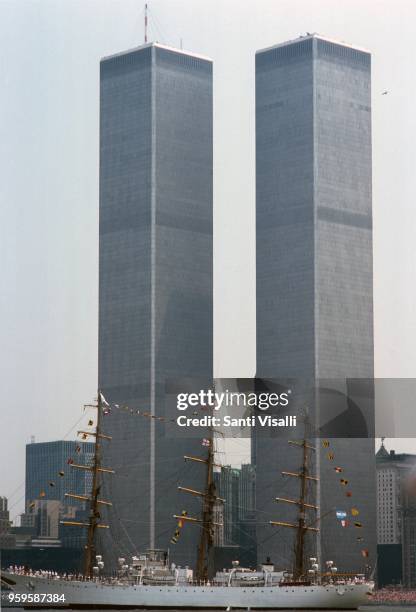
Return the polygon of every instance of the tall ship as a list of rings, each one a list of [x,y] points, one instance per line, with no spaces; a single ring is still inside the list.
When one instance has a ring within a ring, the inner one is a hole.
[[[317,449],[305,438],[288,442],[298,449],[301,456],[301,468],[296,472],[285,472],[284,475],[299,480],[299,499],[275,498],[280,502],[290,504],[298,509],[295,522],[270,521],[270,525],[290,529],[294,535],[294,550],[292,567],[278,572],[269,559],[256,569],[244,568],[236,560],[230,568],[211,574],[215,527],[219,526],[214,520],[216,506],[226,501],[217,496],[213,474],[215,460],[213,432],[210,439],[203,439],[207,451],[204,457],[185,457],[205,465],[205,487],[200,491],[180,486],[183,492],[199,497],[202,503],[201,516],[191,517],[185,512],[173,515],[180,525],[185,522],[199,526],[200,532],[196,568],[180,567],[169,561],[169,550],[148,550],[129,559],[119,558],[119,570],[112,576],[105,576],[105,556],[96,552],[96,534],[99,529],[110,529],[102,523],[100,509],[113,502],[100,498],[101,479],[114,472],[111,468],[102,465],[102,442],[111,438],[102,431],[102,416],[109,406],[99,391],[94,407],[97,411],[96,426],[93,433],[96,443],[92,466],[71,465],[75,469],[89,469],[92,473],[92,489],[90,495],[66,494],[89,504],[89,517],[87,521],[63,521],[64,524],[87,529],[83,575],[59,575],[55,572],[32,571],[27,568],[10,568],[1,571],[2,586],[6,588],[4,602],[28,608],[39,607],[48,608],[181,609],[356,609],[366,602],[374,587],[373,581],[363,574],[342,574],[330,559],[321,566],[317,558],[307,554],[306,537],[319,531],[319,521],[315,519],[318,508],[308,496],[309,486],[318,483],[318,478],[311,473],[311,455]],[[178,529],[172,539],[173,543],[177,539]]]

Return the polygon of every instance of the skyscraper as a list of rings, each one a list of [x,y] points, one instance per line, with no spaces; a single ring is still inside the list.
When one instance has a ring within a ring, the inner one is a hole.
[[[416,582],[416,455],[397,453],[393,450],[387,451],[383,442],[376,455],[377,479],[377,527],[378,559],[378,577],[379,587],[399,583],[408,588],[415,588]]]
[[[46,537],[57,541],[57,545],[61,543],[66,547],[71,546],[82,548],[86,534],[85,529],[61,524],[61,519],[76,518],[85,522],[88,517],[88,504],[84,501],[66,497],[66,493],[86,496],[90,495],[92,484],[92,475],[91,471],[73,467],[70,464],[92,466],[95,444],[91,442],[64,440],[41,443],[31,443],[26,445],[26,479],[25,500],[26,512],[21,517],[21,525],[35,527],[36,533],[34,537],[41,538]]]
[[[216,564],[221,569],[232,561],[237,559],[245,566],[256,567],[256,533],[255,510],[255,470],[251,464],[242,464],[240,469],[229,466],[223,466],[220,471],[214,473],[214,479],[218,496],[226,501],[219,504],[218,513],[222,526],[216,529],[216,547],[228,548],[228,552],[216,550]],[[232,554],[232,559],[227,559],[227,554]]]
[[[180,377],[212,377],[213,329],[212,282],[212,61],[200,56],[153,43],[103,59],[101,63],[100,126],[100,272],[99,295],[99,385],[108,401],[129,406],[131,412],[112,411],[102,426],[113,438],[104,451],[105,462],[116,470],[116,475],[104,483],[103,491],[114,503],[108,517],[115,555],[126,554],[152,547],[167,548],[176,526],[172,514],[199,503],[194,499],[183,499],[176,490],[178,482],[201,485],[203,474],[197,465],[184,467],[183,454],[201,454],[200,441],[171,437],[163,421],[138,416],[138,411],[148,412],[153,416],[166,416],[165,382]],[[195,557],[198,531],[187,524],[177,545],[171,548],[171,556],[177,561],[190,564]]]
[[[214,475],[217,493],[220,498],[224,499],[223,510],[224,523],[223,527],[224,535],[224,545],[235,545],[239,543],[239,528],[238,523],[240,511],[240,488],[241,470],[230,466],[223,466],[219,472],[215,472]]]
[[[349,570],[375,563],[375,483],[374,442],[371,438],[374,419],[371,389],[373,361],[372,214],[371,191],[371,55],[366,51],[313,34],[256,53],[256,193],[257,283],[257,376],[264,379],[292,378],[305,381],[329,379],[330,390],[324,420],[339,417],[342,411],[335,402],[349,394],[350,380],[363,381],[364,399],[358,407],[345,399],[344,403],[364,424],[364,431],[370,438],[342,439],[343,427],[338,428],[337,439],[330,439],[326,449],[317,440],[316,466],[320,479],[317,489],[321,520],[309,519],[321,529],[316,544],[322,560],[331,559],[342,569]],[[293,547],[292,530],[280,530],[275,538],[266,520],[293,520],[296,507],[273,502],[279,491],[278,470],[298,468],[301,462],[298,452],[275,438],[255,445],[257,494],[257,508],[264,510],[258,530],[259,558],[270,554],[277,565],[289,567]],[[298,483],[294,477],[285,486],[285,498],[299,496]],[[335,514],[337,509],[347,513],[347,527],[343,528]],[[268,486],[273,476],[276,480],[275,493]],[[360,517],[351,518],[352,505]],[[337,474],[333,467],[342,467],[344,474]],[[302,437],[303,432],[299,430],[292,437]]]
[[[26,468],[25,495],[26,511],[35,500],[58,500],[62,506],[83,506],[83,502],[76,502],[65,497],[65,493],[72,493],[82,495],[89,495],[92,483],[92,477],[91,472],[85,470],[72,468],[68,462],[72,461],[80,465],[92,465],[94,450],[94,442],[62,440],[42,443],[31,443],[26,445]]]

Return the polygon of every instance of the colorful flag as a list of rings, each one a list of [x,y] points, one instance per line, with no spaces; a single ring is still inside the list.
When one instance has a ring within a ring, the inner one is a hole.
[[[109,407],[109,405],[104,396],[100,391],[100,396],[101,404],[105,406]]]
[[[182,528],[183,524],[182,520],[179,520],[178,523],[177,527],[170,541],[172,544],[176,544],[179,538],[180,534],[180,528]],[[184,510],[182,512],[183,517],[184,516],[188,513]]]
[[[336,518],[339,519],[345,519],[347,515],[347,512],[345,511],[337,510],[336,513]]]

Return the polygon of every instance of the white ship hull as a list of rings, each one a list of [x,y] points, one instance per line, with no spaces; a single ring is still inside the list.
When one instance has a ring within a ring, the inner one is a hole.
[[[124,608],[165,609],[325,609],[355,609],[366,603],[368,594],[372,587],[371,583],[292,586],[212,586],[181,585],[173,586],[120,585],[89,581],[73,581],[12,574],[2,571],[2,576],[15,594],[36,595],[49,594],[62,596],[66,599],[58,604],[51,602],[20,601],[23,607],[111,608],[118,609]]]

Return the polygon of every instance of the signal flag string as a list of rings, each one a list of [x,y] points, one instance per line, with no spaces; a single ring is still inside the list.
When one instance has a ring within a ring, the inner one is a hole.
[[[342,527],[347,527],[351,524],[347,517],[347,513],[341,511],[337,511],[337,515],[342,516],[340,522]],[[361,513],[358,508],[354,506],[350,510],[351,516],[355,518]],[[333,461],[335,458],[335,453],[331,450],[329,450],[326,455],[327,461]],[[346,487],[349,485],[349,480],[343,477],[342,476],[339,480],[340,485]],[[323,449],[330,449],[330,442],[326,438],[322,443]],[[341,466],[335,466],[334,471],[338,474],[344,473],[344,468]],[[353,523],[354,527],[359,529],[363,527],[363,525],[360,521],[356,520]],[[362,549],[361,553],[364,558],[369,557],[369,549]],[[348,498],[352,498],[352,493],[351,489],[348,489],[345,494]],[[364,541],[364,537],[360,536],[355,539],[360,543]]]

